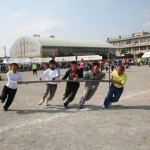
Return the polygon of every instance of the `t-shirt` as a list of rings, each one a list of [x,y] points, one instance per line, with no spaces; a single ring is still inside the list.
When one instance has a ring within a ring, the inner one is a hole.
[[[125,85],[127,78],[127,76],[124,72],[123,74],[119,76],[117,70],[115,70],[112,72],[113,80],[120,81],[121,81],[121,84],[123,85],[116,84],[118,83],[113,83],[115,87],[120,88],[121,88]]]
[[[84,68],[85,66],[84,62],[81,61],[79,64],[79,68]]]
[[[58,80],[60,76],[60,72],[58,68],[56,68],[53,70],[49,68],[47,69],[46,69],[40,77],[42,80],[45,76],[47,81],[48,79],[49,81],[53,79]],[[57,84],[57,82],[47,82],[50,84]]]
[[[14,73],[10,71],[10,72],[7,73],[7,76],[8,80],[6,84],[6,86],[12,89],[17,89],[18,84],[17,81],[23,81],[22,78],[21,74],[18,72]]]

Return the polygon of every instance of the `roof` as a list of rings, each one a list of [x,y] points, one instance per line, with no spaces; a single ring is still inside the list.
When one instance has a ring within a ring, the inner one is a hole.
[[[105,48],[116,48],[116,47],[108,43],[103,41],[98,41],[86,40],[66,39],[59,38],[45,37],[41,37],[33,36],[33,39],[37,41],[42,45],[40,46],[55,46],[70,47],[90,47]]]

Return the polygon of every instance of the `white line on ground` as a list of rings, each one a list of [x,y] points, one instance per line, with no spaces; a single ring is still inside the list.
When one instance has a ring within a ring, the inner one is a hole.
[[[14,129],[16,129],[24,127],[28,125],[32,125],[40,123],[42,123],[42,124],[50,121],[54,119],[56,119],[60,117],[64,117],[70,114],[70,113],[65,114],[65,113],[61,114],[55,114],[54,116],[46,118],[47,119],[37,119],[33,121],[20,123],[18,125],[14,126],[8,126],[0,129],[0,133],[6,131]],[[71,114],[73,114],[72,112]]]
[[[62,114],[56,114],[51,117],[49,117],[45,119],[37,119],[33,121],[28,122],[24,122],[17,124],[19,125],[13,126],[9,126],[3,127],[0,129],[0,133],[6,131],[14,129],[18,129],[29,125],[39,124],[37,123],[41,124],[42,123],[43,125],[43,122],[47,123],[48,122],[55,119],[59,119],[58,118],[67,116],[71,114],[72,115],[77,113],[66,113],[68,114],[64,113]],[[132,97],[142,95],[146,93],[150,92],[150,90],[146,90],[148,91],[142,91],[138,93],[129,95],[127,96],[122,97],[122,99],[126,99]]]
[[[143,91],[136,93],[134,91],[134,94],[126,95],[128,96],[124,96],[120,99],[125,99],[136,96],[142,95],[146,93],[150,93],[150,90],[145,90],[147,91]]]

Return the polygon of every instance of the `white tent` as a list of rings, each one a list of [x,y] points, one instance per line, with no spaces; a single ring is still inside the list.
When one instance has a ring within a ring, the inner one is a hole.
[[[145,52],[143,56],[141,57],[144,58],[150,58],[150,52]]]
[[[97,60],[102,60],[102,56],[96,55],[90,55],[86,56],[77,56],[77,61],[80,61],[82,58],[84,61]]]
[[[3,63],[5,64],[18,63],[30,63],[31,62],[29,58],[11,58],[7,59],[4,59]]]

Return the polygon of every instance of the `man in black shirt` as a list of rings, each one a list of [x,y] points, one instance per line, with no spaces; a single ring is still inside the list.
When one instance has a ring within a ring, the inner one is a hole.
[[[76,61],[72,61],[74,62],[71,62],[71,68],[67,70],[67,71],[62,79],[63,80],[67,79],[68,77],[68,80],[72,80],[74,82],[70,82],[68,81],[66,85],[66,88],[63,99],[64,100],[67,98],[66,102],[64,104],[64,108],[67,108],[68,104],[73,101],[74,98],[80,85],[80,82],[79,84],[78,79],[82,78],[83,74],[82,73],[78,68],[78,65]]]

